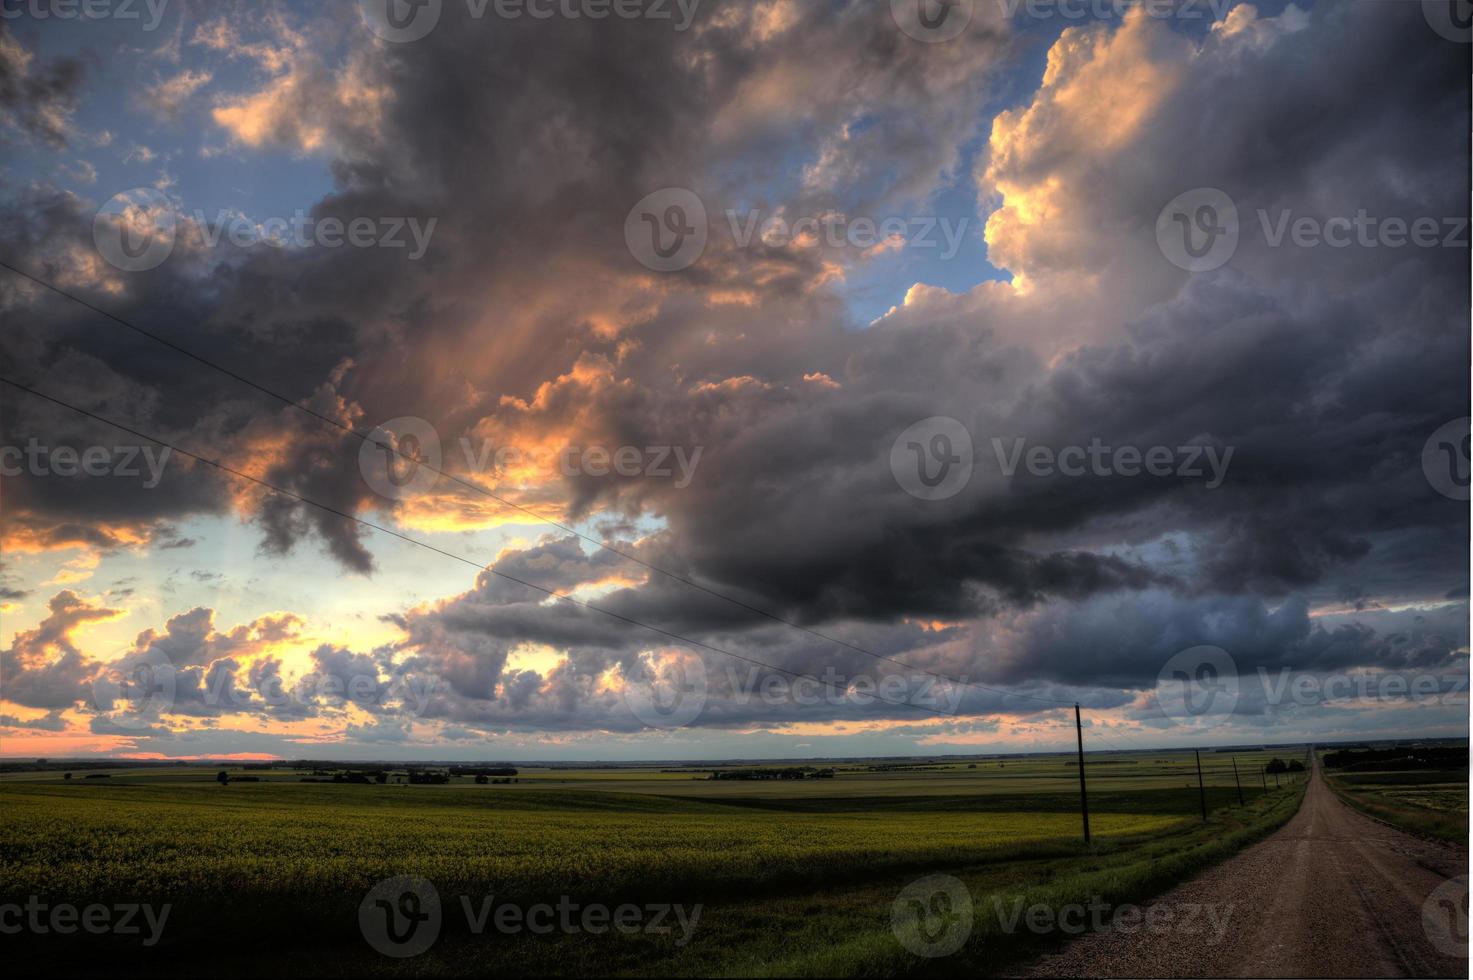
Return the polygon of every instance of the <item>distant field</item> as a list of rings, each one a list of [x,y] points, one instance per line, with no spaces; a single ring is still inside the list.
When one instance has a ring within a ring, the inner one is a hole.
[[[1391,772],[1331,773],[1330,784],[1348,803],[1368,814],[1405,830],[1445,840],[1466,840],[1468,835],[1469,783],[1467,770],[1402,770]]]
[[[1072,754],[927,766],[924,770],[874,771],[867,765],[836,765],[837,778],[826,780],[781,781],[710,780],[708,772],[634,767],[591,769],[522,767],[516,784],[474,787],[471,779],[459,776],[443,787],[415,787],[418,791],[462,787],[497,793],[566,788],[660,795],[730,797],[773,796],[779,798],[894,795],[953,795],[1034,793],[1078,795],[1078,782]],[[1087,779],[1105,791],[1130,791],[1197,787],[1197,776],[1191,753],[1130,754],[1090,753],[1086,769]],[[1273,757],[1288,759],[1293,752],[1253,751],[1202,754],[1204,781],[1208,786],[1227,787],[1235,786],[1231,763],[1236,760],[1243,787],[1273,788],[1273,777],[1264,780],[1257,771]],[[197,767],[148,767],[144,768],[93,770],[109,775],[96,783],[213,783],[218,769]],[[298,783],[309,771],[281,768],[254,772],[231,768],[231,774],[256,776],[263,781]],[[0,773],[0,782],[58,781],[56,772]],[[84,780],[88,770],[75,768],[74,779]]]
[[[901,888],[919,876],[943,871],[963,879],[974,894],[1029,895],[1044,901],[1140,897],[1288,819],[1298,801],[1297,781],[1278,791],[1256,771],[1270,754],[1239,753],[1245,808],[1224,756],[1203,757],[1212,822],[1203,824],[1192,756],[1162,753],[1087,767],[1094,846],[1081,843],[1077,774],[1067,757],[961,764],[901,773],[848,765],[832,779],[729,781],[651,770],[527,770],[512,785],[477,785],[465,777],[440,786],[302,783],[298,770],[251,771],[262,781],[218,786],[213,767],[113,769],[106,778],[19,772],[0,777],[0,901],[171,903],[166,938],[137,962],[144,972],[189,972],[204,962],[217,974],[263,970],[330,975],[390,971],[405,965],[372,952],[358,932],[357,904],[377,881],[413,874],[430,880],[456,916],[459,895],[513,902],[700,903],[704,912],[687,946],[666,935],[474,936],[451,921],[434,948],[412,961],[415,972],[705,973],[718,956],[736,972],[864,972],[879,962],[891,974],[926,965],[901,948],[889,928],[890,908]],[[111,948],[91,937],[29,936],[9,951],[17,963],[61,968]],[[1018,937],[984,943],[985,922],[967,955],[980,969],[1005,959]]]

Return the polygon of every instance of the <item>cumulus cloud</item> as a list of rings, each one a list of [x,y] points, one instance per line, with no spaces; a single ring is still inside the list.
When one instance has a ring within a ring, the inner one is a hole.
[[[385,499],[363,480],[352,436],[98,322],[95,315],[9,279],[0,283],[0,311],[32,327],[5,333],[0,352],[49,392],[217,456],[330,508],[424,534],[475,532],[529,519],[504,500],[602,534],[643,565],[560,533],[497,556],[496,571],[597,602],[616,614],[802,672],[873,670],[873,659],[750,611],[754,608],[924,668],[1118,708],[1132,702],[1176,649],[1210,642],[1234,651],[1245,666],[1454,668],[1467,646],[1465,605],[1430,629],[1386,619],[1380,608],[1446,609],[1466,580],[1466,512],[1428,487],[1419,457],[1434,428],[1467,412],[1465,249],[1292,248],[1269,240],[1276,216],[1465,216],[1467,51],[1431,33],[1413,4],[1323,4],[1265,14],[1246,3],[1201,32],[1136,10],[1122,20],[1066,27],[1049,44],[1041,75],[1019,68],[1014,28],[991,3],[956,43],[920,44],[896,29],[883,4],[709,3],[686,33],[626,21],[476,21],[451,3],[436,31],[414,44],[383,44],[351,19],[231,10],[200,26],[186,44],[218,68],[182,68],[160,86],[210,101],[211,120],[237,153],[322,159],[335,183],[311,208],[314,220],[396,215],[438,219],[432,247],[412,267],[395,251],[206,248],[186,223],[168,263],[144,274],[119,275],[91,249],[92,202],[38,183],[7,195],[6,244],[82,295],[351,428],[418,416],[438,432],[444,468],[502,497],[501,502],[445,478],[403,499]],[[379,687],[412,673],[444,682],[415,717],[460,731],[638,729],[619,690],[676,643],[486,572],[461,593],[407,609],[386,595],[383,611],[404,635],[370,654],[329,645],[313,655],[322,671],[373,674],[376,693],[352,737],[392,744],[421,738]],[[6,543],[25,553],[79,547],[105,555],[174,547],[189,516],[241,515],[272,560],[318,548],[371,589],[376,562],[363,529],[337,515],[182,462],[150,493],[20,476],[7,485]],[[989,263],[965,286],[914,281],[873,325],[854,322],[847,285],[861,265],[905,256],[905,247],[733,241],[725,214],[886,216],[952,208],[960,192],[984,226]],[[145,638],[186,670],[188,693],[219,683],[254,690],[294,675],[287,661],[258,654],[260,622],[220,632],[202,608],[177,613]],[[1192,479],[1007,472],[995,446],[1023,444],[1232,452],[1219,486]],[[624,218],[645,194],[676,185],[700,194],[712,223],[705,255],[681,273],[651,274],[624,247]],[[936,414],[964,423],[977,452],[972,482],[948,501],[920,501],[899,489],[888,462],[897,435]],[[1161,254],[1156,218],[1173,196],[1205,186],[1230,195],[1243,222],[1236,254],[1220,269],[1191,275]],[[690,479],[559,466],[565,449],[594,446],[700,450]],[[119,436],[5,392],[8,432],[111,445]],[[742,702],[720,684],[705,724],[791,723],[798,714]],[[34,56],[7,39],[0,104],[20,106]],[[973,690],[958,703],[963,714],[1040,711]],[[45,709],[81,676],[67,667],[26,695]],[[809,716],[841,719],[856,706],[841,703]],[[316,702],[271,710],[314,718]],[[38,109],[14,117],[41,134]],[[1350,596],[1362,607],[1324,620]]]

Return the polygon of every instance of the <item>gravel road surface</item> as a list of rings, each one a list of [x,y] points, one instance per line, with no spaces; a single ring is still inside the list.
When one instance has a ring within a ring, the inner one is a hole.
[[[1324,783],[1316,764],[1300,811],[1280,831],[1146,905],[1144,921],[1085,935],[1062,950],[1031,962],[1023,975],[1043,977],[1467,977],[1468,851],[1464,847],[1428,842],[1396,830],[1353,811]]]

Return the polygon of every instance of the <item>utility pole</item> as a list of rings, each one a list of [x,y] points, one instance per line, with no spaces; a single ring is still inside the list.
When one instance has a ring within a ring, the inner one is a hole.
[[[1199,780],[1199,794],[1201,805],[1202,818],[1205,823],[1207,819],[1207,805],[1205,797],[1205,790],[1203,784],[1199,750],[1194,750],[1197,772]]]
[[[1232,760],[1236,786],[1240,806],[1244,806],[1244,800],[1238,772],[1236,765],[1235,756]]]
[[[1080,707],[1077,702],[1075,706],[1076,720],[1076,728],[1078,751],[1078,763],[1081,800],[1081,812],[1084,840],[1086,844],[1090,844],[1090,834],[1083,747],[1082,736],[1082,723],[1080,713]]]
[[[1260,772],[1261,778],[1263,785],[1263,789],[1265,793],[1267,792],[1266,781],[1266,775],[1264,767],[1260,766]]]

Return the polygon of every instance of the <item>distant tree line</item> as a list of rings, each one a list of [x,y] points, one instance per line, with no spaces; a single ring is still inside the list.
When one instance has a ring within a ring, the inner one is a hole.
[[[1265,772],[1269,774],[1292,773],[1297,773],[1305,771],[1305,766],[1299,759],[1293,759],[1286,763],[1282,760],[1278,758],[1273,758],[1265,767]]]
[[[710,780],[793,780],[834,778],[835,770],[831,768],[819,769],[811,767],[788,767],[786,768],[771,768],[728,770],[716,770],[711,772]]]
[[[1467,746],[1411,746],[1380,749],[1358,748],[1346,749],[1328,753],[1324,757],[1325,767],[1349,771],[1362,770],[1387,771],[1422,770],[1467,770],[1469,766],[1469,750]]]

